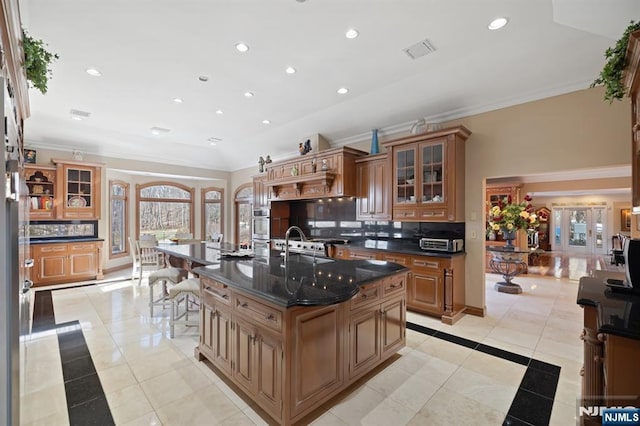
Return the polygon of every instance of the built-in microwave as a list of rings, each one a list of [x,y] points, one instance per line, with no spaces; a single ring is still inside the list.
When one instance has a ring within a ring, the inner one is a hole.
[[[253,209],[252,226],[252,240],[269,240],[270,236],[270,224],[269,209]]]

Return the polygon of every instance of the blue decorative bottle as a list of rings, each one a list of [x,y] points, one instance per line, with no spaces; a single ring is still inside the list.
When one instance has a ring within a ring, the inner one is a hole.
[[[373,128],[372,132],[372,136],[370,154],[378,154],[380,151],[379,152],[378,134],[378,130]]]

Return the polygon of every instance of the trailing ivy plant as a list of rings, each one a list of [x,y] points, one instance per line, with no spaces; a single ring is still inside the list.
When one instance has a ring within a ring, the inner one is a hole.
[[[591,88],[600,85],[604,85],[605,89],[605,99],[610,101],[623,99],[626,93],[623,83],[623,71],[626,65],[626,52],[628,44],[629,36],[633,31],[640,30],[640,22],[631,21],[629,26],[627,27],[622,36],[616,43],[614,47],[609,48],[605,51],[606,63],[598,78],[592,83]]]
[[[42,94],[46,94],[48,81],[52,76],[52,71],[50,68],[51,63],[59,58],[57,54],[49,52],[46,48],[46,44],[41,40],[36,39],[27,34],[23,29],[23,41],[22,41],[25,58],[24,66],[26,71],[26,75],[31,87],[38,89]]]

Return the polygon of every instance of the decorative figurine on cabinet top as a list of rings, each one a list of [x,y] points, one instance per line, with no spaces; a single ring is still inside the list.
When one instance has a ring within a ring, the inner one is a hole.
[[[326,159],[322,159],[322,162],[321,171],[327,171],[328,169],[328,164]]]
[[[260,173],[264,172],[264,167],[265,161],[263,157],[261,156],[260,156],[258,161],[259,167],[259,171]]]
[[[301,155],[305,155],[306,154],[312,150],[311,146],[311,142],[310,139],[307,139],[304,143],[300,143],[299,146],[299,151]]]

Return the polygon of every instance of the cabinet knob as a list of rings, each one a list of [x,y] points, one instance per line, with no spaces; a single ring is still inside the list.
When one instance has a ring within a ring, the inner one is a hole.
[[[598,333],[597,335],[597,339],[601,342],[605,342],[607,339],[607,335],[604,333]]]

